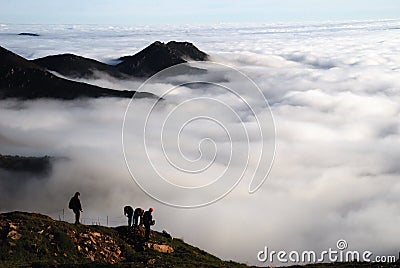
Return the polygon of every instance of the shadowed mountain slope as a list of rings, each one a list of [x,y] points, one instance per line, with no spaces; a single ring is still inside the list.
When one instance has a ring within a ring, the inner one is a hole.
[[[121,91],[109,89],[83,83],[72,81],[58,77],[52,74],[36,64],[0,46],[0,99],[12,98],[23,99],[51,98],[69,100],[84,97],[114,97],[131,98],[135,92],[133,91]],[[156,97],[152,94],[143,92],[145,93],[139,93],[138,97]]]

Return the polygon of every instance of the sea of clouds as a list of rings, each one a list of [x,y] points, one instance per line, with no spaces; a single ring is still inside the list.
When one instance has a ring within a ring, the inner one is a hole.
[[[87,224],[98,221],[105,225],[107,215],[110,225],[123,224],[122,207],[127,204],[144,208],[155,207],[156,229],[166,231],[223,258],[259,265],[255,254],[266,246],[274,250],[309,250],[322,251],[335,246],[338,239],[346,239],[350,249],[369,250],[377,254],[396,255],[399,249],[400,195],[400,130],[399,126],[400,94],[400,20],[385,21],[309,23],[305,24],[221,25],[146,27],[80,25],[0,25],[0,45],[30,59],[61,53],[72,53],[110,63],[121,56],[133,54],[155,41],[189,41],[210,55],[213,61],[234,67],[252,79],[267,99],[274,118],[277,139],[273,139],[270,119],[259,124],[267,128],[267,134],[262,141],[269,156],[263,168],[269,167],[273,149],[276,143],[275,159],[271,172],[260,190],[250,196],[248,189],[251,177],[246,175],[235,189],[224,198],[210,205],[194,209],[184,209],[164,205],[147,196],[133,180],[126,165],[121,145],[122,125],[129,100],[111,98],[69,101],[46,100],[24,101],[0,100],[0,154],[35,156],[55,156],[52,173],[48,177],[3,173],[0,182],[0,211],[21,210],[47,213],[58,220],[74,191],[80,191],[84,210],[83,218]],[[209,182],[229,164],[229,170],[236,175],[240,173],[243,161],[240,157],[229,162],[229,140],[224,129],[210,122],[197,122],[184,131],[181,142],[182,156],[175,150],[179,123],[165,126],[165,145],[173,157],[186,156],[188,161],[202,157],[200,167],[214,159],[205,179],[200,176],[191,181],[187,173],[168,170],[160,145],[161,127],[167,112],[186,100],[205,96],[227,103],[238,112],[234,116],[212,102],[181,107],[175,122],[186,116],[214,113],[232,133],[239,134],[245,125],[250,137],[233,135],[235,149],[246,152],[249,140],[254,149],[260,143],[254,116],[228,92],[212,86],[181,86],[166,96],[163,104],[153,111],[148,134],[149,158],[157,164],[164,176],[170,175],[174,183],[187,186]],[[135,167],[134,173],[149,184],[157,178],[149,169],[148,159],[142,157],[143,118],[151,104],[150,100],[133,100],[134,112],[128,113],[127,144],[128,164]],[[256,114],[270,113],[263,101],[253,97],[250,87],[235,75],[218,70],[211,70],[200,78],[237,90],[249,103]],[[122,81],[99,74],[97,79],[82,81],[110,88],[136,90],[144,81],[134,80]],[[196,77],[192,75],[150,83],[145,89],[158,94],[165,88]],[[162,198],[178,202],[186,198],[168,190]],[[18,36],[19,31],[39,33],[40,37]],[[255,169],[258,163],[250,158],[249,169]],[[72,220],[72,213],[66,210],[65,219]],[[200,142],[208,137],[214,141]]]

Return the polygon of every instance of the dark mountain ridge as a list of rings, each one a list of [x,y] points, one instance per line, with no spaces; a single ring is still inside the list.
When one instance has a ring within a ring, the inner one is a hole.
[[[72,81],[55,76],[40,66],[0,46],[0,99],[12,98],[23,99],[51,98],[69,100],[84,97],[90,98],[107,97],[131,98],[136,91],[121,91],[109,89],[83,83]],[[137,97],[156,97],[152,93],[138,93]]]
[[[139,52],[133,55],[121,57],[117,60],[122,61],[116,65],[110,65],[91,59],[72,54],[67,54],[53,55],[33,60],[31,61],[46,69],[54,71],[66,76],[76,78],[86,78],[95,77],[95,72],[100,71],[117,78],[126,78],[130,76],[135,77],[149,77],[162,70],[171,66],[189,61],[204,61],[208,60],[208,55],[200,50],[191,43],[187,42],[179,42],[171,41],[166,44],[156,41]],[[191,71],[197,68],[187,67],[184,71]]]
[[[2,169],[11,172],[27,172],[33,174],[47,174],[51,169],[51,162],[52,158],[48,156],[38,157],[32,157],[4,155],[0,154],[0,174]]]
[[[200,50],[191,43],[187,42],[179,42],[171,41],[166,44],[156,41],[136,54],[131,56],[125,56],[118,59],[123,61],[115,66],[121,72],[134,76],[141,77],[149,77],[164,69],[181,63],[185,63],[189,60],[201,61],[205,61],[208,59],[208,55]]]
[[[59,54],[36,59],[31,61],[32,62],[49,70],[55,71],[65,76],[76,78],[87,78],[94,77],[96,71],[103,72],[111,76],[118,78],[122,78],[125,76],[120,72],[113,66],[97,61],[92,59],[79,56],[72,54]]]

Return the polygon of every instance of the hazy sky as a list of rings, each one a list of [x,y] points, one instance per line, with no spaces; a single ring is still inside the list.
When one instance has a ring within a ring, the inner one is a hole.
[[[115,1],[81,0],[60,1],[44,0],[29,1],[23,0],[6,1],[1,0],[0,17],[0,23],[70,23],[121,24],[209,23],[227,22],[231,23],[252,22],[297,21],[329,20],[378,19],[398,18],[400,13],[400,1],[396,0],[285,0],[253,0],[249,1],[229,0],[221,0],[185,1],[181,0],[167,1],[156,0],[146,1],[119,0]]]

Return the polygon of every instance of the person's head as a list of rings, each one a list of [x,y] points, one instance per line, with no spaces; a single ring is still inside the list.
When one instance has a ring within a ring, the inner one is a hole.
[[[80,197],[80,193],[78,192],[76,192],[74,196],[78,198]]]
[[[155,210],[153,208],[149,208],[149,211],[152,212]]]

